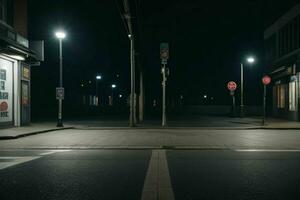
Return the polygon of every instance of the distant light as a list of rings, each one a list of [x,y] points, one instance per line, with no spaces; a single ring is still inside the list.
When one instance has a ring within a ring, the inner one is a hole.
[[[81,84],[81,87],[84,87],[84,84]]]
[[[248,63],[254,63],[255,61],[256,60],[252,57],[248,57],[247,60]]]
[[[207,95],[202,96],[206,99],[207,97]]]
[[[122,98],[122,94],[119,94],[119,98]]]
[[[128,37],[131,38],[133,36],[130,34],[128,34]]]
[[[114,84],[111,85],[112,88],[116,88],[116,85]]]
[[[96,78],[97,80],[101,80],[102,78],[102,76],[101,75],[97,75]]]
[[[64,39],[66,36],[65,32],[61,31],[57,31],[55,34],[58,39]]]
[[[89,84],[93,83],[91,82],[93,81],[89,81]]]

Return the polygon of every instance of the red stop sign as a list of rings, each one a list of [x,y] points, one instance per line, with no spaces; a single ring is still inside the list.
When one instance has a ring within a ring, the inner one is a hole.
[[[228,90],[233,91],[235,91],[237,87],[237,84],[233,81],[229,81],[231,82],[228,82],[227,86]]]
[[[271,77],[267,75],[266,75],[262,78],[262,82],[265,86],[266,85],[270,84],[271,80]]]

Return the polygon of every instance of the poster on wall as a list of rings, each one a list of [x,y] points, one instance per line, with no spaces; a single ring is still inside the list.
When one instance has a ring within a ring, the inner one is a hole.
[[[12,122],[13,120],[12,116],[13,114],[13,67],[12,62],[5,60],[0,58],[0,123],[5,122]]]

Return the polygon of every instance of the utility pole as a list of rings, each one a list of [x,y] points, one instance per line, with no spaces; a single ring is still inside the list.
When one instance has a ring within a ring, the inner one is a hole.
[[[163,95],[162,102],[162,126],[165,127],[167,126],[166,117],[166,84],[167,80],[166,75],[166,68],[165,64],[163,64],[162,71],[162,77],[163,75],[162,84],[162,97]]]
[[[161,72],[163,77],[162,78],[162,127],[166,127],[167,126],[166,113],[166,88],[167,76],[169,76],[169,70],[170,69],[166,68],[167,61],[169,58],[169,44],[167,43],[161,43],[160,46],[160,55],[162,67]]]
[[[130,49],[131,71],[131,85],[130,104],[130,122],[129,126],[132,127],[136,126],[135,125],[135,121],[136,119],[135,115],[136,108],[135,110],[136,105],[135,96],[135,55],[134,38],[132,24],[132,17],[131,17],[129,5],[128,0],[124,0],[123,3],[124,3],[125,17],[127,21],[128,31],[129,32],[128,35],[130,42]]]
[[[240,117],[244,117],[244,80],[243,67],[243,63],[241,63],[241,71],[240,69],[241,73],[241,79],[240,77],[241,81],[241,90],[240,105]]]

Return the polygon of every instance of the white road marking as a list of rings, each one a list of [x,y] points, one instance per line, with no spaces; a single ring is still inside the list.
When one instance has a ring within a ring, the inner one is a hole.
[[[71,151],[69,150],[52,150],[50,151],[49,151],[42,153],[37,156],[21,156],[23,157],[17,156],[8,156],[0,157],[0,170],[3,169],[16,165],[20,164],[37,159],[42,157],[43,156],[48,155],[59,152]]]
[[[298,149],[235,149],[235,151],[240,152],[300,152],[300,150]]]
[[[51,151],[39,154],[39,155],[44,156],[44,155],[48,155],[59,152],[66,152],[71,150],[51,150]]]
[[[153,150],[152,153],[146,177],[144,184],[142,196],[142,200],[174,200],[174,195],[171,183],[166,155],[166,154],[165,150]]]
[[[24,157],[0,157],[0,170],[3,169],[16,165],[30,161],[40,158],[40,156],[28,156]]]

